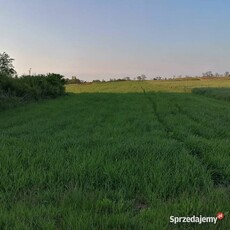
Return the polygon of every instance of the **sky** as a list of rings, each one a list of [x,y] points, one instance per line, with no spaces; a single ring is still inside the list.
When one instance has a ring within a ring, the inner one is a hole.
[[[222,73],[230,70],[230,12],[230,0],[224,0],[31,0],[0,0],[0,53],[5,52],[15,59],[14,65],[19,75],[28,74],[30,67],[35,74],[54,72],[62,74],[67,77],[75,76],[83,80],[104,79],[128,77],[135,77],[144,73],[149,79],[158,76],[166,77],[182,75],[200,75],[204,72],[209,71]]]

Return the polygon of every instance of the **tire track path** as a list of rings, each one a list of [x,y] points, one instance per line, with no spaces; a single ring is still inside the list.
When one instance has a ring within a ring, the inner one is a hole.
[[[188,154],[192,155],[192,156],[197,158],[201,163],[210,173],[211,178],[215,187],[229,187],[230,185],[230,179],[226,177],[222,171],[221,173],[222,170],[215,165],[207,163],[202,156],[202,152],[198,149],[191,146],[186,145],[185,142],[186,136],[183,136],[177,133],[176,133],[174,129],[170,127],[160,114],[157,108],[156,98],[155,100],[153,99],[157,97],[157,93],[152,93],[151,91],[151,96],[148,94],[142,86],[140,86],[146,98],[148,99],[152,106],[154,114],[157,119],[170,138],[176,141],[182,145],[188,152]]]

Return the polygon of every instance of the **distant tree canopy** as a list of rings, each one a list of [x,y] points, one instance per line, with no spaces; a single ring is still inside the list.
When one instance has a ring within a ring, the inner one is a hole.
[[[4,74],[8,74],[7,75],[12,77],[12,76],[16,75],[16,72],[12,63],[14,60],[15,59],[11,58],[10,57],[7,53],[3,52],[4,53],[0,53],[0,72]]]
[[[202,74],[204,78],[205,77],[213,77],[214,76],[212,72],[213,71],[208,71]]]
[[[212,71],[208,71],[202,74],[204,78],[205,77],[230,77],[230,74],[227,70],[226,72],[222,74],[218,73],[213,74]]]
[[[147,77],[143,74],[139,76],[138,75],[137,80],[146,80]]]
[[[230,73],[228,71],[224,73],[225,78],[226,77],[229,77],[230,75]]]
[[[66,79],[65,82],[67,84],[80,84],[83,82],[75,76],[74,77],[73,75],[71,79]]]

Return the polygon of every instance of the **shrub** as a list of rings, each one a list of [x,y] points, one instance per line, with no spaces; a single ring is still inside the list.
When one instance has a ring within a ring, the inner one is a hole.
[[[50,73],[46,75],[27,76],[23,76],[19,78],[12,78],[8,75],[4,72],[0,73],[0,96],[2,97],[7,95],[7,97],[18,97],[27,100],[33,100],[31,99],[37,100],[45,98],[53,98],[64,94],[65,92],[65,86],[64,88],[65,81],[63,76],[58,74]]]

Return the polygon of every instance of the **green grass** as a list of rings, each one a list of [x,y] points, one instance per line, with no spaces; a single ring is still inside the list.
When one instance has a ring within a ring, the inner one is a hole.
[[[84,85],[71,85],[66,89],[76,92],[58,99],[39,102],[7,110],[0,113],[0,217],[0,229],[139,229],[228,229],[230,225],[229,210],[230,196],[230,141],[230,109],[229,102],[201,96],[184,91],[187,82],[174,84],[149,82],[125,82]],[[216,226],[212,224],[169,224],[169,216],[190,216],[194,215],[215,216],[220,210],[226,214],[224,220],[218,222]],[[207,81],[203,84],[221,87],[221,81],[214,84]],[[188,87],[198,87],[193,80]],[[157,92],[170,90],[175,92]]]
[[[5,97],[0,95],[0,112],[6,109],[13,108],[17,106],[19,106],[23,104],[23,102],[19,99],[21,98],[13,97]]]
[[[230,101],[230,88],[195,88],[191,91],[194,93],[201,95],[212,97],[218,99],[224,100],[226,101]]]

